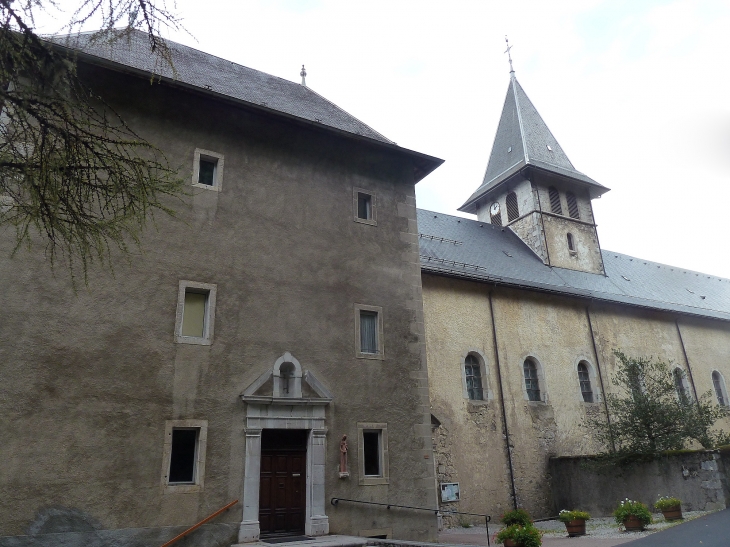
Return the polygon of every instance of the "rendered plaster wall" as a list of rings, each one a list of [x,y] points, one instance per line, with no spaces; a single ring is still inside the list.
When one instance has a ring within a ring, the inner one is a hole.
[[[584,416],[601,414],[601,404],[583,403],[576,369],[578,362],[585,361],[596,370],[584,308],[580,304],[563,299],[497,288],[492,294],[509,435],[512,444],[517,502],[536,516],[548,515],[551,507],[549,487],[545,479],[548,458],[553,455],[591,453],[597,448],[581,424]],[[511,507],[509,471],[502,428],[500,391],[497,383],[496,366],[487,288],[482,284],[423,274],[423,282],[432,411],[442,424],[435,436],[438,463],[439,479],[445,482],[460,482],[462,494],[458,510],[496,515]],[[470,352],[482,354],[490,369],[489,382],[494,397],[486,403],[469,402],[465,397],[462,377],[465,356]],[[527,402],[522,372],[523,362],[528,355],[540,363],[543,375],[541,386],[547,400],[543,402]]]
[[[718,451],[701,451],[668,455],[649,462],[637,462],[617,468],[596,469],[585,465],[586,459],[581,457],[551,458],[549,467],[552,485],[554,515],[562,509],[579,507],[594,516],[610,516],[620,501],[626,498],[644,503],[651,508],[660,496],[672,495],[682,500],[682,511],[705,511],[725,509],[730,501],[726,464]]]
[[[460,482],[461,501],[442,504],[446,525],[456,525],[459,518],[448,518],[448,510],[497,515],[511,508],[508,465],[505,451],[498,386],[487,294],[479,284],[423,274],[424,307],[431,400],[431,412],[442,424],[434,430],[434,445],[438,482]],[[483,360],[487,373],[483,379],[485,397],[491,392],[491,398],[483,401],[471,401],[467,398],[463,374],[464,360],[469,352]]]
[[[3,314],[0,323],[0,368],[3,379],[0,420],[3,433],[3,471],[0,475],[0,530],[7,536],[28,534],[47,521],[47,513],[73,516],[37,533],[89,531],[78,522],[93,522],[92,528],[125,537],[131,529],[192,525],[242,494],[246,411],[239,394],[288,350],[335,395],[326,412],[327,437],[326,500],[332,496],[409,505],[435,506],[435,499],[412,167],[403,157],[279,121],[139,79],[82,66],[82,72],[135,130],[161,147],[172,165],[178,167],[191,195],[166,201],[178,212],[175,219],[158,213],[146,230],[139,249],[132,247],[128,262],[114,253],[115,272],[93,266],[86,286],[79,276],[75,291],[62,260],[52,270],[42,245],[9,258],[14,243],[11,229],[0,234]],[[208,420],[205,482],[202,491],[185,494],[166,493],[161,485],[165,420]],[[428,541],[436,536],[436,517],[428,512],[396,512],[375,508],[327,506],[331,532],[357,534],[361,529],[392,528],[394,537]],[[215,336],[210,346],[174,343],[174,329],[179,280],[216,284]],[[389,485],[357,486],[357,422],[387,422],[389,434]],[[354,303],[383,307],[385,359],[356,359]],[[200,148],[225,155],[225,174],[221,193],[190,186],[194,149]],[[353,186],[373,190],[377,200],[377,227],[353,222]],[[345,433],[350,439],[351,479],[338,479],[339,439]],[[235,527],[242,521],[240,504],[215,521]]]
[[[610,380],[616,369],[615,348],[631,356],[653,356],[687,369],[673,315],[613,305],[591,304],[580,300],[485,285],[475,282],[423,274],[424,302],[432,411],[442,424],[433,434],[440,481],[462,483],[462,499],[459,510],[497,514],[512,501],[499,405],[499,389],[493,386],[494,399],[482,406],[466,401],[462,385],[463,358],[471,351],[483,354],[492,371],[489,376],[491,385],[496,386],[495,363],[488,298],[491,289],[509,435],[513,450],[517,502],[537,517],[552,515],[549,457],[593,454],[601,449],[583,424],[586,417],[605,417],[599,367],[606,391],[616,391]],[[728,378],[730,371],[723,356],[730,355],[730,331],[724,322],[681,319],[680,324],[699,394],[711,388],[711,372],[718,369]],[[528,402],[524,387],[523,364],[527,356],[539,364],[543,402]],[[583,402],[576,366],[582,361],[589,367],[595,403]],[[588,306],[599,358],[594,354],[587,313]],[[718,426],[730,432],[726,418]]]
[[[709,400],[713,402],[717,401],[712,380],[712,371],[718,371],[722,376],[726,384],[730,381],[730,324],[724,322],[683,317],[677,321],[687,355],[692,374],[690,381],[694,381],[694,386],[699,397],[708,394]],[[716,424],[718,428],[730,433],[730,417],[727,417]]]

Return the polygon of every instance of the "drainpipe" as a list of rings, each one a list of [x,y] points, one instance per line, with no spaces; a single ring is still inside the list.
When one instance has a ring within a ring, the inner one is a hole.
[[[492,327],[493,342],[494,346],[497,377],[499,387],[502,418],[505,437],[506,450],[510,475],[511,490],[514,509],[518,509],[515,484],[514,468],[512,458],[512,453],[510,445],[510,440],[507,422],[505,403],[504,390],[502,380],[498,346],[495,320],[492,301],[492,291],[488,291],[489,301],[489,305]]]
[[[607,395],[604,387],[604,383],[596,345],[594,332],[592,327],[592,323],[589,308],[591,304],[587,304],[585,309],[590,333],[594,356],[596,361],[596,365],[599,377],[599,381],[601,386],[601,390],[603,397],[604,406],[606,414],[607,424],[609,427],[609,435],[610,435],[612,451],[616,452],[615,444],[612,432],[610,417],[607,401]]]
[[[677,319],[675,319],[675,323],[679,337],[680,343],[684,357],[693,391],[695,399],[699,409],[699,401],[693,376],[683,340],[681,330]]]

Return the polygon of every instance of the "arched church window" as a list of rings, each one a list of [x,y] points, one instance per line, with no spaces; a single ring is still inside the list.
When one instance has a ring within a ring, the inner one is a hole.
[[[675,387],[678,397],[680,401],[686,401],[689,397],[689,392],[684,371],[678,367],[673,370],[673,376]]]
[[[560,199],[560,195],[557,189],[551,186],[549,189],[549,197],[551,209],[551,212],[557,214],[562,215],[562,208]]]
[[[576,219],[580,219],[580,216],[577,201],[575,195],[571,192],[566,192],[566,199],[568,207],[569,217]]]
[[[511,222],[519,217],[519,210],[517,198],[516,194],[513,192],[509,192],[506,197],[506,201],[508,217],[508,221]]]
[[[723,378],[721,374],[717,371],[713,371],[712,375],[712,379],[715,392],[719,406],[726,407],[728,406],[728,401],[725,383]]]
[[[483,387],[480,362],[477,357],[472,354],[468,354],[465,360],[465,374],[468,397],[471,400],[483,400]]]
[[[575,251],[574,241],[573,236],[571,233],[567,233],[567,244],[570,251]]]
[[[589,371],[587,365],[581,362],[578,365],[577,369],[581,392],[584,402],[590,403],[594,403],[594,398],[591,384]]]
[[[541,401],[540,390],[537,367],[535,363],[530,359],[526,359],[524,362],[523,367],[526,391],[527,391],[528,400],[533,401]]]

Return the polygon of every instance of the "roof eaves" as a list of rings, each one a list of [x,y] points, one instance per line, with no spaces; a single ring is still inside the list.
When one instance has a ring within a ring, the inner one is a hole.
[[[610,297],[604,293],[567,286],[550,285],[511,278],[506,278],[482,275],[476,272],[469,272],[447,267],[441,267],[431,264],[425,264],[421,261],[421,270],[432,274],[491,283],[508,287],[576,297],[613,304],[622,304],[640,308],[658,311],[679,313],[696,317],[711,318],[730,322],[730,313],[721,312],[705,308],[698,308],[679,304],[667,303],[660,303],[650,300],[626,295],[622,298]]]
[[[315,121],[267,107],[259,104],[241,99],[206,88],[187,83],[165,76],[154,74],[157,80],[171,86],[176,87],[225,102],[236,104],[264,114],[288,120],[307,127],[326,131],[346,138],[389,150],[411,157],[414,161],[414,170],[415,182],[420,181],[442,164],[445,160],[399,146],[391,141],[383,141],[360,134],[354,133]],[[50,42],[52,46],[74,54],[80,59],[90,63],[122,73],[149,78],[151,72],[84,52],[61,44]]]

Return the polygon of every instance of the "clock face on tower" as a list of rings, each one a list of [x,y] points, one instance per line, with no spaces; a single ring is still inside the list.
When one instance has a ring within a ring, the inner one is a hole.
[[[491,205],[490,210],[491,215],[495,215],[499,214],[500,210],[500,206],[499,203],[496,202]]]

